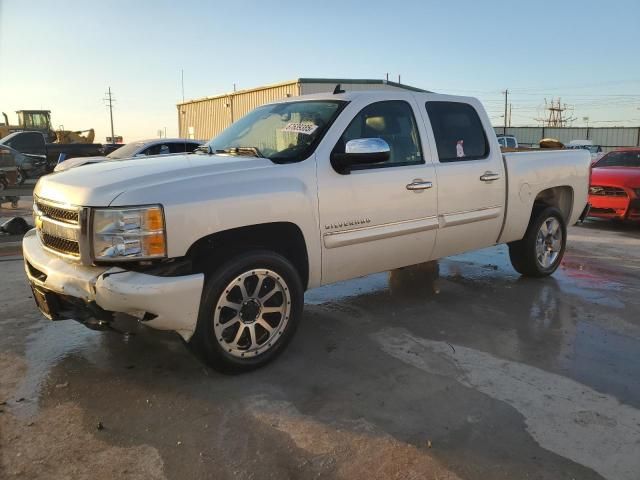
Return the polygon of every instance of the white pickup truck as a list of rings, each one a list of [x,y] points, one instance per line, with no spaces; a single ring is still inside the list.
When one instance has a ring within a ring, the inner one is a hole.
[[[245,371],[266,364],[285,348],[302,316],[304,290],[348,279],[507,242],[513,267],[522,275],[545,276],[555,271],[564,255],[567,225],[575,223],[587,209],[590,156],[586,150],[502,153],[481,102],[473,98],[400,91],[370,91],[302,96],[259,107],[190,155],[104,162],[42,177],[34,190],[34,228],[22,241],[26,271],[40,310],[51,319],[75,319],[95,328],[108,328],[117,312],[132,316],[152,328],[176,331],[211,367],[228,372]]]

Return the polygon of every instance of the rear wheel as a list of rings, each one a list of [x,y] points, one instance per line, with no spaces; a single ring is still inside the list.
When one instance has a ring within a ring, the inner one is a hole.
[[[517,272],[525,276],[542,277],[550,275],[557,269],[561,262],[566,248],[566,224],[561,212],[554,206],[536,210],[531,220],[523,239],[509,244],[509,252],[512,265]]]
[[[198,355],[214,369],[227,373],[237,373],[261,367],[276,357],[285,347],[292,337],[302,314],[303,306],[303,287],[299,276],[293,265],[283,256],[268,251],[254,251],[234,258],[213,272],[205,284],[196,331],[189,343]]]

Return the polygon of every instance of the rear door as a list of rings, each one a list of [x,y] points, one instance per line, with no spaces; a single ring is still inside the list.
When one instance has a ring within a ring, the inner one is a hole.
[[[437,154],[435,164],[438,192],[438,215],[440,227],[438,231],[433,258],[438,258],[488,246],[495,244],[499,236],[505,209],[506,181],[501,151],[496,141],[489,141],[489,133],[493,134],[492,128],[479,103],[467,103],[453,97],[430,97],[422,106],[432,133]]]

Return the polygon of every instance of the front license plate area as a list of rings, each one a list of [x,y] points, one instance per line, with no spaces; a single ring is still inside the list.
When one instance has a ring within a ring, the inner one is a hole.
[[[36,287],[32,287],[33,296],[37,306],[43,315],[50,320],[56,320],[59,315],[59,303],[58,299],[55,295],[40,289]]]

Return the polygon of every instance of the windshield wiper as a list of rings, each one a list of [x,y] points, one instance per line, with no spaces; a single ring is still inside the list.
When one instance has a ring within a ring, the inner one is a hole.
[[[231,147],[226,149],[217,149],[214,153],[220,153],[236,155],[242,155],[251,154],[256,157],[265,158],[258,148],[254,147]]]

